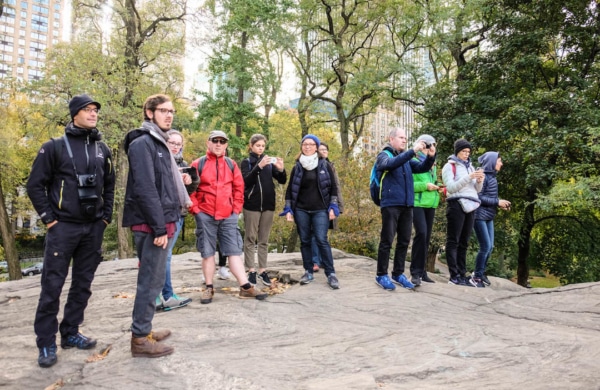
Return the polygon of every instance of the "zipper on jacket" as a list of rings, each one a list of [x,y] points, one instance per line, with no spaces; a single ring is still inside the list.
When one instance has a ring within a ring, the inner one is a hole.
[[[64,188],[64,180],[62,180],[61,183],[61,187],[59,193],[59,197],[58,208],[61,209],[62,209],[63,192]]]

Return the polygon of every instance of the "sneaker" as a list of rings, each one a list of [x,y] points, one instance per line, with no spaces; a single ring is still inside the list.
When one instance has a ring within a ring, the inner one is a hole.
[[[411,283],[416,287],[420,286],[421,284],[421,278],[419,277],[414,276],[412,277],[411,278]]]
[[[56,355],[57,348],[56,344],[52,344],[51,346],[39,348],[38,364],[40,367],[47,368],[53,366],[57,361],[57,353]]]
[[[254,298],[258,300],[265,300],[268,294],[264,293],[262,293],[257,289],[253,286],[246,290],[242,288],[240,288],[239,298],[244,299]]]
[[[257,272],[248,272],[248,282],[252,284],[252,285],[256,285],[257,283]]]
[[[222,280],[226,280],[230,279],[230,274],[228,269],[226,268],[228,267],[220,267],[218,271],[218,278]]]
[[[79,349],[85,350],[93,348],[96,346],[97,342],[96,340],[89,338],[85,336],[80,333],[74,335],[70,335],[65,338],[62,338],[61,345],[62,349],[67,349],[75,347]]]
[[[478,278],[473,275],[468,280],[469,284],[473,286],[474,287],[481,288],[485,287],[485,286],[481,278]]]
[[[435,283],[435,281],[430,278],[427,273],[424,273],[421,278],[422,281],[424,282],[431,283]]]
[[[170,310],[178,308],[183,307],[189,304],[192,300],[193,299],[189,298],[180,297],[175,294],[173,294],[168,300],[164,301],[162,310],[166,311],[170,311]]]
[[[481,277],[483,283],[487,286],[490,286],[491,284],[490,280],[489,280],[485,274]]]
[[[404,274],[400,274],[402,275],[396,276],[396,277],[392,275],[392,282],[401,286],[407,289],[414,289],[415,286],[408,280]]]
[[[320,267],[319,266],[318,264],[314,264],[313,267],[313,273],[319,272]]]
[[[458,277],[459,279],[459,285],[464,286],[471,287],[475,287],[469,282],[470,278],[471,277],[461,276],[463,277]]]
[[[335,273],[331,273],[327,278],[327,282],[331,289],[338,289],[340,288],[339,283],[339,281],[336,276]]]
[[[383,276],[378,276],[375,278],[376,284],[383,288],[385,290],[391,291],[395,290],[395,286],[392,282],[388,275],[381,275]]]
[[[300,280],[300,284],[303,285],[311,283],[314,279],[314,278],[313,274],[306,271],[304,275],[302,276]]]
[[[159,294],[155,301],[155,309],[156,311],[160,311],[164,308],[164,304],[165,302],[162,296],[162,294]]]
[[[264,271],[259,275],[259,279],[263,285],[267,286],[271,286],[271,281],[266,271]]]
[[[453,285],[460,285],[460,282],[459,277],[453,277],[455,278],[450,278],[448,282],[448,284]]]
[[[212,299],[214,295],[214,288],[213,288],[208,287],[204,289],[201,296],[201,301],[200,299],[201,304],[208,304],[212,302]]]

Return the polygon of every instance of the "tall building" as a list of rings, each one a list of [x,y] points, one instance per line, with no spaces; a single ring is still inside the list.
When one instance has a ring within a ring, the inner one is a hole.
[[[0,79],[11,78],[27,82],[41,79],[43,75],[43,67],[46,57],[46,50],[59,42],[64,24],[69,22],[64,18],[68,0],[4,0],[3,14],[0,18]]]

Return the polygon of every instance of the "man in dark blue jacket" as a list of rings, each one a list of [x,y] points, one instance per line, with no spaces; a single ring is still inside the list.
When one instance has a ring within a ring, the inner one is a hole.
[[[412,172],[417,173],[427,172],[434,165],[436,152],[434,144],[427,145],[424,141],[416,141],[413,148],[405,151],[407,140],[405,131],[398,128],[392,130],[389,135],[389,143],[377,157],[376,165],[378,173],[378,177],[382,177],[383,173],[387,171],[381,183],[381,203],[382,225],[380,241],[378,252],[376,283],[386,290],[395,290],[394,283],[406,288],[413,289],[414,285],[404,275],[405,262],[408,246],[410,241],[412,225],[412,211],[414,204],[414,188]],[[391,281],[388,275],[390,248],[397,233],[397,239]],[[412,160],[418,151],[423,151],[428,157],[422,161]]]
[[[96,340],[79,334],[79,327],[83,322],[85,309],[91,294],[91,286],[97,267],[102,260],[101,247],[105,227],[111,222],[113,206],[115,178],[110,149],[101,140],[101,135],[96,127],[100,105],[87,95],[77,95],[70,101],[69,108],[72,120],[66,127],[64,136],[44,143],[35,159],[27,184],[27,191],[33,205],[47,229],[44,252],[44,264],[41,280],[41,291],[35,318],[34,329],[37,337],[36,341],[39,351],[38,364],[42,367],[50,367],[56,363],[56,331],[60,330],[62,348],[90,349],[96,345]],[[72,280],[60,327],[57,320],[60,296],[72,261]]]
[[[124,147],[128,155],[129,169],[122,226],[132,229],[140,265],[137,283],[137,289],[132,317],[132,327],[131,351],[133,357],[158,357],[170,354],[175,350],[171,347],[158,342],[168,337],[172,333],[168,330],[152,331],[152,321],[155,310],[155,299],[160,294],[165,281],[168,244],[173,239],[176,228],[176,222],[180,219],[181,211],[191,205],[190,200],[177,166],[167,144],[168,138],[167,132],[171,127],[175,111],[169,97],[165,95],[154,95],[147,98],[144,104],[144,121],[141,128],[132,130],[126,135]]]

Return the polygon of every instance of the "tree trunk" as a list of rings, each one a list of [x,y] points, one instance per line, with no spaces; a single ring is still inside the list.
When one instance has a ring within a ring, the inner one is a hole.
[[[17,280],[22,278],[14,234],[11,225],[10,219],[7,212],[2,186],[0,186],[0,232],[5,252],[5,255],[8,266],[9,280]],[[1,173],[0,175],[0,183],[1,181]]]
[[[519,233],[518,246],[518,256],[517,279],[517,284],[527,288],[529,272],[527,261],[530,249],[531,233],[535,224],[534,215],[535,204],[531,202],[525,207],[522,225]]]
[[[426,272],[430,273],[435,273],[435,266],[440,247],[439,245],[430,243],[428,250],[425,267]]]
[[[131,243],[131,234],[129,228],[122,227],[122,222],[124,206],[124,191],[123,190],[115,192],[115,206],[114,208],[116,215],[117,231],[118,257],[121,259],[133,257],[133,251]],[[116,189],[124,189],[126,188],[128,169],[128,164],[123,143],[121,143],[117,156],[112,156],[116,158],[115,164],[116,166]]]

